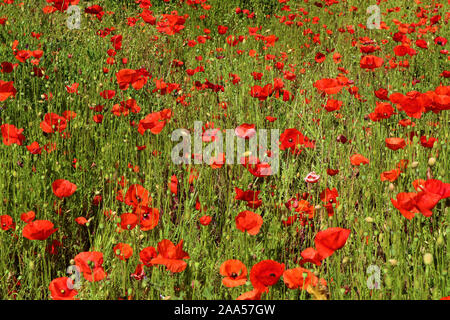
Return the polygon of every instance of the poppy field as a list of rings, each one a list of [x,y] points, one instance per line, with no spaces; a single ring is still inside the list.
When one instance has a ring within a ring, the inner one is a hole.
[[[449,300],[450,192],[449,166],[450,104],[450,0],[93,0],[0,0],[0,299],[11,300],[312,300]],[[226,148],[213,148],[226,140]]]

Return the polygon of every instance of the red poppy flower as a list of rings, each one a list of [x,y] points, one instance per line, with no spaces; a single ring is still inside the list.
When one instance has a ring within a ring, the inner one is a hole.
[[[153,201],[148,190],[141,185],[139,184],[134,184],[129,186],[129,188],[125,196],[125,204],[135,207],[140,206],[146,206]]]
[[[406,145],[406,143],[404,139],[402,138],[387,138],[385,139],[386,147],[388,147],[390,149],[395,151],[396,150],[403,149]]]
[[[150,130],[151,133],[155,134],[159,134],[165,126],[170,119],[172,115],[171,109],[164,109],[164,110],[157,112],[152,113],[147,115],[144,119],[140,120],[139,123],[138,131],[142,136],[146,130]]]
[[[309,247],[301,252],[301,255],[303,259],[298,263],[301,265],[302,265],[308,262],[310,262],[319,266],[322,264],[322,260],[324,259],[319,252],[315,249],[311,247]]]
[[[223,285],[227,287],[236,287],[245,284],[247,281],[247,269],[245,265],[239,260],[228,260],[221,264],[220,270],[220,274],[225,277],[222,280]]]
[[[158,253],[157,257],[151,260],[152,265],[165,265],[167,269],[174,273],[181,272],[187,267],[187,263],[182,259],[190,259],[189,255],[182,249],[183,245],[183,240],[181,240],[179,244],[175,246],[170,240],[165,239],[159,242],[157,247]]]
[[[200,225],[201,223],[204,226],[206,226],[210,224],[212,220],[212,217],[207,215],[205,215],[199,218]]]
[[[268,292],[268,287],[276,284],[283,273],[285,269],[284,263],[279,263],[275,261],[271,260],[263,260],[253,266],[250,272],[250,280],[254,288],[262,292]]]
[[[238,300],[260,300],[261,298],[262,292],[258,289],[253,289],[253,290],[246,292],[240,295],[237,299]]]
[[[100,252],[93,251],[91,252],[81,252],[74,258],[75,264],[80,270],[83,274],[84,278],[88,281],[93,282],[99,281],[105,278],[106,274],[102,266],[103,264],[103,254]]]
[[[415,199],[416,193],[406,193],[402,192],[402,193],[397,194],[397,199],[395,200],[391,198],[391,201],[395,208],[397,208],[403,216],[409,220],[411,220],[415,215],[415,213],[419,213],[419,211],[416,206],[416,202]]]
[[[269,163],[262,163],[259,159],[259,158],[252,156],[248,157],[242,157],[240,161],[240,162],[250,173],[256,177],[264,177],[272,175],[272,169]]]
[[[51,298],[54,300],[73,300],[76,295],[79,294],[77,290],[73,289],[73,280],[67,277],[61,277],[55,279],[51,281],[49,285],[49,289],[51,294]],[[72,288],[69,288],[69,282],[70,283],[70,287]]]
[[[2,102],[6,100],[10,97],[15,97],[17,91],[14,87],[13,85],[14,83],[13,81],[7,82],[0,80],[0,102]]]
[[[88,220],[84,217],[78,217],[74,220],[78,223],[76,224],[82,225],[86,225],[88,222]]]
[[[118,243],[113,249],[114,253],[119,259],[124,261],[129,259],[132,255],[133,254],[133,250],[131,246],[125,243]]]
[[[42,150],[42,147],[40,147],[38,142],[34,141],[34,142],[27,146],[26,147],[31,154],[41,154]]]
[[[319,282],[319,278],[312,272],[308,270],[301,267],[297,267],[297,268],[285,270],[283,274],[283,280],[286,285],[289,289],[302,289],[306,290],[309,286],[316,287]],[[322,283],[325,280],[321,279]]]
[[[330,256],[337,250],[344,246],[351,231],[348,229],[344,229],[336,227],[334,228],[329,228],[325,230],[318,232],[314,240],[316,249],[320,256],[324,259]]]
[[[58,115],[59,114],[53,113],[48,113],[44,116],[44,120],[40,123],[40,128],[41,128],[43,132],[47,133],[62,132],[66,129],[67,123],[65,118]]]
[[[138,264],[135,269],[134,273],[130,274],[130,277],[134,279],[139,281],[144,279],[145,277],[145,272],[143,266],[145,265],[141,264]]]
[[[69,197],[74,194],[74,193],[77,189],[76,185],[67,180],[61,179],[56,179],[52,184],[52,188],[53,192],[58,198],[63,199],[61,198]]]
[[[318,80],[312,85],[317,89],[319,93],[329,94],[336,94],[340,92],[343,87],[343,85],[341,85],[337,79],[323,78],[325,79]]]
[[[240,189],[235,187],[235,194],[236,192],[235,200],[240,200],[245,201],[247,202],[247,206],[251,208],[256,209],[262,205],[262,200],[258,198],[260,191],[256,191],[250,190],[244,191]]]
[[[263,87],[256,85],[252,87],[251,88],[250,94],[253,98],[257,98],[261,101],[263,101],[273,94],[273,89],[272,84],[268,84]]]
[[[237,127],[236,126],[235,133],[236,135],[241,138],[245,139],[249,139],[253,137],[256,133],[255,126],[256,125],[252,124],[243,123],[243,124]]]
[[[401,172],[401,170],[397,168],[389,171],[382,172],[380,176],[381,181],[388,181],[392,182],[396,181],[399,176]]]
[[[18,144],[20,147],[25,139],[25,137],[22,133],[24,129],[19,129],[14,126],[15,125],[8,124],[4,124],[0,126],[4,144],[7,145]]]
[[[342,101],[338,100],[328,99],[326,105],[321,105],[329,112],[341,110],[340,109],[343,103]]]
[[[125,213],[120,216],[121,221],[117,225],[122,228],[120,229],[127,230],[131,230],[135,228],[138,223],[138,217],[136,214],[130,213]]]
[[[360,154],[355,154],[350,157],[350,161],[352,165],[359,166],[362,164],[365,165],[365,164],[369,164],[369,160]]]
[[[259,215],[251,211],[246,210],[241,212],[237,215],[235,219],[236,225],[237,228],[243,232],[248,232],[248,234],[253,235],[257,235],[263,223],[263,218]]]
[[[158,209],[154,208],[147,207],[147,206],[140,205],[135,208],[134,213],[138,215],[139,221],[139,225],[141,230],[144,231],[152,230],[153,229],[158,225],[159,219],[160,214]]]
[[[369,114],[369,118],[373,121],[379,121],[383,119],[387,119],[391,117],[394,113],[394,109],[389,103],[381,102],[381,103],[377,101],[376,106],[374,112],[373,112]]]
[[[10,230],[8,229],[14,230],[16,225],[15,224],[13,221],[12,217],[8,215],[1,215],[0,218],[0,228],[5,231]]]
[[[363,69],[368,69],[372,70],[378,68],[382,66],[384,62],[384,59],[373,55],[365,55],[367,56],[363,56],[360,61],[360,68]]]
[[[219,25],[218,28],[218,33],[221,34],[225,34],[227,32],[228,28],[228,27],[221,25]]]
[[[171,193],[176,195],[178,192],[178,180],[176,176],[177,175],[172,175],[169,184],[169,189],[171,192]]]
[[[35,219],[35,212],[33,211],[28,211],[30,212],[22,213],[21,216],[21,220],[26,223],[30,223],[31,222]]]
[[[140,256],[140,260],[145,266],[150,267],[153,265],[151,261],[152,259],[157,257],[157,252],[155,248],[150,246],[143,249],[141,251],[139,255]]]
[[[51,235],[59,229],[57,228],[53,228],[54,224],[51,222],[47,220],[36,220],[27,224],[24,228],[22,233],[23,237],[24,237],[30,240],[45,240]]]
[[[315,148],[315,141],[310,141],[308,137],[304,136],[301,132],[294,128],[287,129],[281,134],[279,139],[280,143],[280,150],[290,149],[292,154],[298,154],[302,152],[301,146],[311,148]]]
[[[427,140],[426,136],[421,136],[420,139],[420,144],[424,147],[429,148],[433,148],[434,144],[434,143],[438,141],[438,139],[431,137]]]

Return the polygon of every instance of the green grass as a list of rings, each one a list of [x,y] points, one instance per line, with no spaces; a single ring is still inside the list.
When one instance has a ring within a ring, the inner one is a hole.
[[[175,10],[189,16],[182,31],[172,36],[161,34],[151,24],[128,26],[126,18],[137,16],[142,10],[132,1],[99,0],[95,2],[114,14],[105,14],[102,21],[83,13],[80,30],[69,30],[66,25],[67,13],[43,14],[42,9],[47,3],[42,0],[2,6],[0,16],[9,18],[0,28],[0,62],[20,63],[12,73],[0,73],[0,81],[14,81],[16,97],[0,103],[1,123],[23,128],[26,140],[22,146],[0,144],[0,215],[10,215],[16,223],[16,230],[0,231],[0,299],[49,299],[49,283],[55,278],[67,276],[66,269],[79,252],[96,250],[103,253],[107,279],[97,282],[83,281],[77,299],[116,299],[127,295],[135,299],[158,299],[169,296],[173,299],[234,299],[253,288],[250,280],[243,286],[228,289],[221,284],[220,265],[228,259],[240,259],[249,269],[260,260],[270,259],[285,264],[287,269],[298,267],[297,260],[304,249],[314,246],[314,237],[318,231],[333,227],[351,229],[346,245],[318,266],[309,263],[304,266],[328,281],[329,299],[438,299],[450,295],[448,271],[450,236],[448,200],[440,200],[429,219],[419,213],[409,222],[389,201],[401,192],[414,192],[412,181],[427,178],[428,169],[434,178],[449,183],[449,111],[424,113],[412,129],[399,126],[398,121],[409,117],[400,111],[389,119],[375,122],[364,119],[376,107],[373,91],[383,86],[390,92],[429,91],[450,82],[439,75],[449,67],[448,58],[433,41],[437,35],[449,38],[448,24],[444,24],[445,8],[439,8],[436,14],[442,15],[436,34],[423,34],[430,47],[424,50],[414,46],[417,33],[408,34],[418,55],[396,58],[409,61],[410,67],[366,72],[359,67],[361,52],[351,42],[365,36],[375,40],[382,50],[373,53],[379,57],[393,56],[395,19],[405,23],[417,22],[415,2],[407,9],[397,1],[382,2],[381,11],[398,6],[403,9],[382,16],[390,30],[364,30],[357,25],[367,21],[366,1],[349,0],[329,7],[332,16],[311,2],[289,1],[292,12],[282,11],[278,1],[209,1],[211,10],[195,9],[185,4],[152,1],[155,16]],[[257,129],[297,129],[316,142],[316,149],[305,149],[298,157],[281,150],[279,174],[257,179],[241,165],[227,165],[215,170],[206,165],[193,165],[200,175],[191,188],[188,182],[189,170],[171,163],[171,131],[180,128],[193,128],[194,121],[213,122],[216,128],[232,129],[243,123],[254,123]],[[115,198],[121,175],[131,184],[138,183],[150,191],[154,207],[161,211],[159,226],[149,231],[134,230],[117,233],[117,220],[107,220],[102,211],[111,210],[119,215],[133,210]],[[186,270],[173,274],[160,265],[145,269],[147,280],[139,281],[129,278],[139,261],[139,252],[145,247],[156,246],[164,238],[176,243],[184,239],[184,249],[190,256]],[[284,80],[285,88],[296,95],[290,103],[271,97],[262,102],[250,96],[251,85],[264,85],[284,75],[263,57],[270,53],[279,58],[282,52],[286,52],[285,71],[295,64],[295,81]],[[253,237],[236,229],[234,218],[240,212],[248,209],[243,201],[235,201],[235,186],[246,191],[251,183],[259,191],[264,205],[254,211],[263,216],[264,222],[259,233]],[[344,89],[335,97],[343,102],[341,110],[328,113],[321,105],[327,102],[312,85],[317,80],[336,77],[340,72],[337,67],[345,68],[365,102],[358,101]],[[281,221],[292,215],[283,204],[296,194],[311,193],[310,204],[318,206],[311,226],[283,226]],[[36,211],[36,220],[51,220],[59,230],[45,241],[22,238],[21,212]],[[61,113],[67,110],[77,112],[76,118],[68,123],[69,138],[62,138],[58,134],[44,135],[39,125],[46,113]],[[142,90],[119,90],[115,75],[120,69],[145,67],[153,76]],[[171,108],[173,116],[161,133],[140,135],[129,121],[140,122],[148,113]],[[416,138],[405,149],[393,151],[385,147],[385,137],[405,137],[412,131],[439,139],[432,149],[421,147]],[[18,50],[44,50],[40,65],[48,79],[32,76],[33,64],[16,61],[11,49],[14,40],[19,40]],[[106,65],[107,50],[112,48],[109,37],[99,38],[97,31],[113,25],[123,37],[123,48],[117,52],[115,65]],[[288,289],[281,279],[262,299],[312,299],[306,291]],[[169,83],[179,83],[189,105],[176,104],[176,96],[153,93],[156,78]],[[302,27],[282,25],[276,17],[295,13],[300,6],[309,12],[307,18],[320,17],[319,23],[305,22]],[[319,196],[323,189],[336,187],[339,193],[335,216],[328,217]],[[76,193],[64,200],[56,199],[51,186],[55,179],[66,179],[77,185]],[[132,97],[142,109],[140,113],[117,117],[110,112],[113,105]],[[392,185],[379,181],[381,173],[395,168],[400,159],[409,159],[409,166]],[[260,34],[277,36],[280,40],[268,48],[248,34],[248,27],[261,26]],[[381,289],[372,291],[366,286],[369,265],[377,265],[381,271]],[[121,261],[114,254],[113,247],[120,242],[131,244],[134,254],[128,261]],[[56,151],[34,156],[24,147],[34,141],[41,145],[56,143]],[[224,92],[190,90],[195,82],[205,80],[225,86]],[[370,159],[370,163],[359,167],[357,176],[349,159],[356,152]],[[211,39],[192,48],[184,43],[204,33],[202,28],[209,28]],[[94,123],[92,107],[99,104],[105,105],[102,124]],[[224,39],[230,34],[247,36],[247,40],[231,48]],[[311,170],[322,176],[317,184],[307,186],[303,179]],[[168,189],[168,182],[174,173],[179,179],[177,198]],[[185,69],[203,65],[206,69],[187,80]],[[46,249],[53,239],[63,243],[56,254],[50,254]],[[235,13],[236,6],[256,13],[254,20]],[[98,93],[106,89],[118,92],[113,100],[104,100]],[[79,95],[67,93],[64,86],[79,83]],[[214,219],[209,226],[202,226],[198,219],[206,213]],[[327,49],[341,53],[342,61],[336,65]],[[340,33],[338,29],[353,24],[356,33]],[[74,219],[81,216],[91,220],[87,226],[78,225]],[[314,61],[317,51],[327,55],[322,65]],[[216,33],[219,24],[229,26],[226,36]],[[98,193],[104,198],[98,207],[92,205],[92,199]],[[342,144],[335,141],[341,133],[353,142]],[[233,86],[229,73],[238,74],[242,81]],[[194,210],[197,196],[207,212]],[[252,72],[264,72],[261,82],[253,80]],[[425,253],[433,254],[433,263],[425,264],[423,258]],[[184,61],[184,68],[172,67],[172,59]],[[336,176],[327,176],[326,168],[340,169]],[[314,43],[311,38],[319,32],[321,44]],[[54,202],[63,210],[61,216],[55,213]],[[41,97],[50,92],[54,95],[50,102]],[[39,40],[31,37],[31,32],[43,33]],[[272,124],[266,121],[265,116],[278,117]],[[251,49],[258,53],[258,59],[248,56]],[[434,166],[427,165],[430,157],[437,158]],[[128,163],[139,167],[139,173],[129,168]],[[227,102],[227,109],[223,110],[217,102]],[[138,152],[136,146],[146,144],[147,148]],[[129,58],[126,67],[120,62],[123,57]],[[355,12],[348,12],[351,5],[360,8]],[[322,24],[334,33],[328,36]],[[421,78],[420,82],[413,86],[412,80]],[[302,34],[309,27],[313,34]],[[433,1],[422,1],[424,7]],[[78,168],[72,166],[74,157]]]

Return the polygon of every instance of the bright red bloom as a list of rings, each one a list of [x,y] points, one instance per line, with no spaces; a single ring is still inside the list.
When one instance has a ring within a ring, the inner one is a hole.
[[[40,123],[40,128],[41,128],[43,132],[48,133],[58,132],[62,132],[66,129],[67,123],[65,118],[58,115],[59,114],[53,113],[48,113],[44,116],[44,120]]]
[[[133,250],[131,246],[125,243],[118,243],[113,249],[115,255],[121,260],[127,260],[132,256],[133,252]]]
[[[120,216],[121,221],[117,225],[123,229],[124,230],[131,230],[135,228],[138,223],[138,217],[136,214],[130,213],[125,213]]]
[[[8,124],[4,124],[0,126],[3,139],[3,143],[6,145],[10,145],[14,144],[21,145],[25,139],[25,137],[22,133],[24,129],[19,129],[14,126],[15,125]]]
[[[143,205],[140,205],[135,208],[134,213],[138,215],[139,221],[139,225],[141,230],[144,231],[152,230],[153,229],[158,225],[159,219],[160,213],[159,215],[159,210],[155,208],[151,208]]]
[[[80,270],[83,274],[84,278],[88,281],[93,282],[100,281],[106,277],[106,274],[103,268],[103,253],[94,251],[92,252],[82,252],[77,255],[74,259],[75,260],[75,264]]]
[[[318,232],[314,240],[317,251],[323,259],[324,259],[330,256],[337,250],[344,246],[351,231],[348,229],[344,229],[336,227],[334,228],[329,228],[325,230]]]
[[[360,67],[363,69],[368,69],[372,70],[378,68],[382,66],[384,62],[384,59],[376,56],[370,55],[365,55],[367,56],[363,56],[360,61]]]
[[[28,211],[30,212],[22,213],[21,216],[21,220],[26,223],[30,223],[31,222],[35,219],[35,212],[33,211]]]
[[[140,206],[146,206],[152,202],[152,199],[148,190],[141,185],[137,184],[132,184],[129,188],[125,196],[125,204],[135,207]]]
[[[237,215],[235,219],[236,225],[237,228],[243,232],[248,232],[248,234],[253,235],[257,235],[263,223],[263,218],[259,215],[251,211],[246,210],[241,212]]]
[[[406,143],[404,139],[402,138],[386,138],[385,141],[386,147],[388,147],[390,149],[395,151],[396,150],[403,149],[406,145]]]
[[[395,200],[391,198],[391,201],[393,205],[397,208],[404,217],[410,220],[415,216],[415,213],[419,213],[419,211],[416,206],[416,200],[415,202],[416,193],[402,193],[404,192],[397,194],[397,199]]]
[[[17,91],[14,87],[13,85],[14,83],[13,81],[7,82],[0,80],[0,102],[2,102],[6,100],[10,97],[15,97]]]
[[[151,260],[151,263],[154,265],[160,264],[161,265],[165,265],[168,270],[175,273],[184,271],[188,264],[182,259],[190,259],[189,255],[182,249],[183,245],[183,240],[181,240],[179,244],[175,246],[170,240],[165,239],[159,242],[157,247],[158,253],[157,257]]]
[[[300,289],[306,290],[310,286],[316,287],[319,284],[319,278],[313,274],[315,273],[301,267],[297,267],[297,268],[285,270],[283,274],[283,280],[286,285],[289,289]],[[326,282],[324,279],[320,279],[321,283],[326,286]]]
[[[153,265],[151,261],[152,259],[157,257],[157,252],[155,248],[153,247],[147,247],[143,249],[142,249],[139,255],[140,256],[140,260],[145,266],[149,267]]]
[[[350,157],[350,161],[352,165],[359,166],[362,164],[365,165],[365,164],[369,164],[369,160],[360,154],[355,154]]]
[[[220,274],[225,277],[222,280],[223,285],[230,288],[239,286],[245,284],[247,281],[247,269],[245,265],[239,260],[228,260],[221,264],[220,270]]]
[[[73,300],[76,295],[79,294],[77,290],[73,289],[73,280],[67,277],[61,277],[55,279],[51,281],[49,285],[49,289],[51,294],[51,298],[54,300]],[[71,284],[69,289],[69,283]]]
[[[77,189],[76,185],[67,180],[61,179],[56,179],[52,184],[52,188],[53,192],[58,198],[63,199],[61,198],[69,197],[74,194],[74,193]]]
[[[14,230],[16,225],[15,224],[13,221],[12,217],[8,215],[1,215],[0,218],[0,228],[5,231],[10,230],[8,229]]]
[[[165,126],[172,116],[172,112],[171,109],[164,109],[164,110],[157,112],[152,113],[147,115],[144,119],[140,120],[139,123],[138,131],[142,136],[146,130],[150,130],[151,133],[155,134],[159,134]]]
[[[51,235],[59,229],[57,228],[53,228],[54,224],[51,222],[47,220],[36,220],[27,224],[24,228],[22,233],[23,237],[24,237],[30,240],[45,240]]]
[[[290,149],[292,154],[298,154],[302,152],[302,146],[309,148],[315,148],[315,141],[311,141],[308,137],[304,136],[301,132],[294,128],[290,128],[285,130],[280,136],[279,140],[280,144],[280,150]]]
[[[263,260],[253,266],[250,272],[250,280],[254,288],[262,292],[268,292],[268,287],[276,284],[283,273],[285,269],[284,263],[279,263],[275,261],[271,260]]]

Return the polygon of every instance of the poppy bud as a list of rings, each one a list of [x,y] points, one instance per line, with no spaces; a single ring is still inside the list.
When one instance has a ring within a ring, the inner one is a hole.
[[[415,161],[411,163],[411,167],[414,168],[416,168],[419,164],[419,162],[417,161]]]
[[[428,163],[429,166],[434,166],[436,162],[436,159],[434,157],[430,157],[432,158],[429,158]]]
[[[392,266],[396,266],[398,263],[399,262],[395,259],[390,259],[388,260],[389,262]]]
[[[430,253],[425,253],[423,257],[424,263],[427,265],[429,265],[433,263],[433,255]]]
[[[389,185],[389,189],[390,191],[394,191],[395,187],[394,184],[390,183]]]

